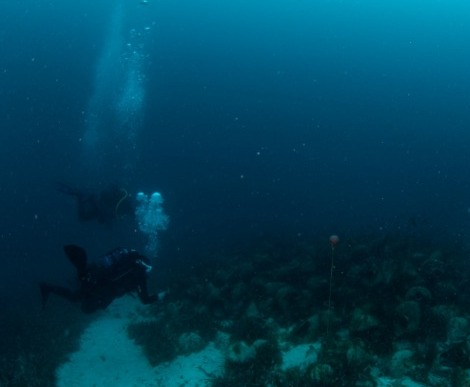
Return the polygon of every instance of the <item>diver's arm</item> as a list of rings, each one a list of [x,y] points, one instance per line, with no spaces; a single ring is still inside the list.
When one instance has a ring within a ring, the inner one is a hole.
[[[158,296],[156,295],[149,295],[148,292],[146,279],[143,279],[138,285],[137,287],[137,291],[139,299],[141,300],[142,304],[149,304],[153,303],[158,300]]]

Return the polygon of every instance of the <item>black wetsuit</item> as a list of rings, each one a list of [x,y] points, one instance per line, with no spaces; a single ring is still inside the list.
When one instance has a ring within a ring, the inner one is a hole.
[[[57,188],[59,192],[69,196],[75,197],[77,202],[77,207],[78,219],[83,222],[96,220],[100,223],[111,223],[118,218],[129,216],[133,216],[135,211],[135,204],[127,191],[115,185],[111,185],[99,193],[88,192],[62,183],[57,183]]]
[[[42,300],[44,308],[50,293],[55,294],[73,302],[81,302],[82,312],[91,313],[100,309],[104,309],[115,299],[129,293],[135,292],[143,304],[149,304],[157,300],[157,295],[148,295],[147,284],[147,271],[152,267],[148,259],[134,250],[116,249],[102,257],[97,264],[87,265],[87,259],[85,250],[78,246],[72,245],[66,245],[63,250],[76,268],[81,287],[76,290],[44,283],[40,285]]]

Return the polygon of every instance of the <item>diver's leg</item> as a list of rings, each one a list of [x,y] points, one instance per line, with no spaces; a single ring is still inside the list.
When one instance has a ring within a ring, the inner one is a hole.
[[[112,288],[105,288],[97,291],[91,294],[89,294],[82,299],[82,305],[81,305],[83,313],[92,313],[98,310],[103,310],[107,308],[113,301],[117,296]]]
[[[111,302],[112,300],[108,301],[105,303],[103,303],[103,300],[97,296],[93,296],[82,300],[81,307],[82,311],[87,314],[90,314],[95,312],[99,310],[105,309]]]
[[[77,302],[81,299],[79,291],[74,291],[64,287],[50,285],[45,283],[41,283],[40,288],[42,300],[42,304],[43,308],[45,307],[50,294],[54,294],[59,296],[71,302]]]
[[[70,261],[75,267],[77,271],[77,276],[80,278],[84,276],[86,271],[87,265],[87,255],[85,250],[79,246],[75,245],[64,245],[64,251],[66,255]]]
[[[100,207],[98,197],[93,194],[85,194],[77,197],[78,215],[79,220],[82,221],[99,220],[101,216],[102,211]]]
[[[65,184],[58,181],[57,186],[57,190],[63,194],[70,196],[75,197],[77,203],[78,217],[80,221],[87,221],[97,219],[99,215],[98,202],[98,198],[95,194],[78,189]]]

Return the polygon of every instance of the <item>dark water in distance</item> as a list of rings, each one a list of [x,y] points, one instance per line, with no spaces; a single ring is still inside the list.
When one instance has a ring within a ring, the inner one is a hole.
[[[2,298],[9,289],[24,289],[28,297],[38,278],[59,278],[73,275],[60,250],[63,243],[82,243],[94,256],[123,243],[140,248],[143,240],[131,222],[110,227],[77,223],[73,202],[55,192],[56,180],[96,190],[116,181],[132,191],[162,192],[171,227],[161,235],[162,251],[159,259],[171,261],[178,255],[188,257],[208,245],[271,234],[286,237],[337,233],[404,230],[416,222],[435,233],[468,240],[470,108],[469,6],[463,1],[164,1],[150,0],[146,6],[134,0],[62,2],[56,1],[0,1],[0,106],[1,216]]]

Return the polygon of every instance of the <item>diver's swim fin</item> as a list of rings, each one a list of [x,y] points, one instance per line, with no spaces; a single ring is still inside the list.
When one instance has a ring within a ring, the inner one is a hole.
[[[71,262],[76,268],[79,275],[85,272],[87,265],[87,256],[86,251],[82,248],[76,245],[64,245],[64,251],[67,256]]]

